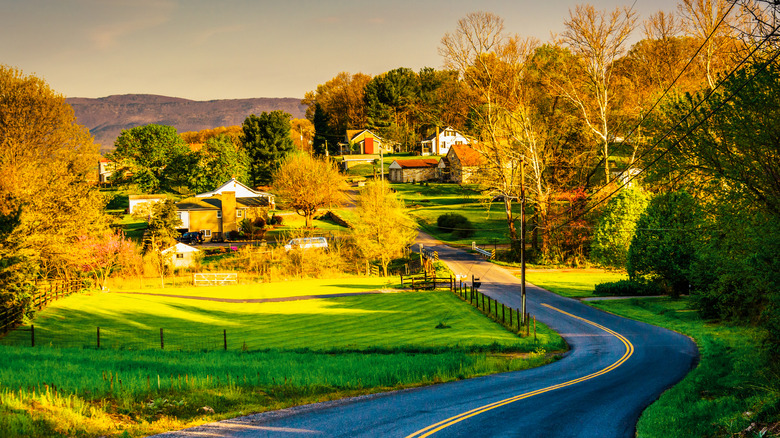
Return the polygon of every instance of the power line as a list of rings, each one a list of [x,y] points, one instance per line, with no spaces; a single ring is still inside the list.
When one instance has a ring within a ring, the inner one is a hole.
[[[723,15],[710,33],[691,57],[672,82],[666,88],[662,94],[653,105],[630,132],[624,138],[630,138],[642,125],[650,115],[663,100],[686,71],[695,60],[699,54],[715,34],[721,25],[736,5],[736,2],[733,2],[727,11]],[[635,161],[639,161],[657,146],[658,142],[649,149],[643,152]],[[605,181],[598,189],[593,192],[597,193],[609,183]],[[706,100],[723,81],[721,81],[702,101]],[[618,174],[616,178],[620,179],[628,169],[626,169]],[[604,161],[608,161],[611,155],[604,157]],[[594,195],[591,195],[585,198],[586,202]],[[727,77],[733,74],[733,70]]]
[[[668,148],[637,173],[628,178],[612,192],[569,220],[558,226],[553,228],[552,231],[560,228],[580,218],[592,210],[600,204],[613,196],[623,188],[648,169],[656,164],[674,148],[675,148],[692,133],[730,101],[750,83],[757,75],[761,73],[780,56],[780,51],[778,51],[753,74],[715,108],[710,111],[705,117],[700,120],[681,137],[677,140]],[[655,143],[651,149],[657,146],[671,134],[672,130],[678,127],[685,121],[707,100],[714,94],[714,90],[721,86],[728,77],[733,75],[759,48],[762,44],[768,40],[768,36],[749,54],[721,82],[685,116],[671,128]]]

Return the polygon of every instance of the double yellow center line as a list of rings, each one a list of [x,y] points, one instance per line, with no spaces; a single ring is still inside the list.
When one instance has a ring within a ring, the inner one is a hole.
[[[622,357],[612,364],[598,371],[588,375],[562,383],[518,395],[483,406],[474,409],[449,418],[420,430],[406,437],[407,438],[421,438],[428,437],[443,429],[472,417],[499,407],[544,393],[569,386],[586,381],[605,374],[619,367],[631,357],[634,351],[634,347],[629,340],[622,335],[612,330],[594,322],[572,314],[546,304],[541,305],[584,322],[600,329],[614,336],[622,342],[625,346],[626,350]]]

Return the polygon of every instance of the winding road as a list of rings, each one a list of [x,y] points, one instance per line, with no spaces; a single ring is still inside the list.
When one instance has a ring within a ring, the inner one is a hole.
[[[639,414],[664,391],[682,379],[695,364],[698,353],[695,345],[689,338],[667,330],[611,315],[580,303],[528,285],[527,290],[527,308],[530,313],[563,336],[572,349],[561,360],[538,368],[334,402],[323,403],[247,416],[160,435],[164,437],[299,437],[307,436],[354,437],[633,437]],[[421,232],[419,240],[427,247],[437,250],[440,258],[457,274],[479,277],[482,281],[481,292],[515,308],[520,307],[520,281],[508,271],[465,252],[440,244]]]

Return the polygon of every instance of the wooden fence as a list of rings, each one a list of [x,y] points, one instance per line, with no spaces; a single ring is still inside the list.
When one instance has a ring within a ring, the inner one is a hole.
[[[69,295],[83,289],[83,282],[79,280],[64,281],[58,280],[42,280],[34,282],[37,291],[31,300],[31,307],[40,310],[48,306],[51,302]],[[20,307],[14,308],[6,308],[0,309],[0,330],[4,334],[14,328],[22,318],[26,308]]]
[[[520,309],[516,309],[508,306],[478,291],[478,288],[480,284],[479,279],[472,278],[472,282],[471,286],[461,281],[456,282],[453,292],[461,299],[468,302],[487,316],[510,330],[523,336],[530,336],[532,332],[535,340],[536,338],[536,322],[535,317],[527,313],[523,316]]]

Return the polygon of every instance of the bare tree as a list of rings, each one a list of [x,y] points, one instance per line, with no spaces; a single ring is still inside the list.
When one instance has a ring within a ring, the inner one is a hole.
[[[447,33],[442,39],[439,51],[444,58],[446,67],[459,71],[469,91],[469,105],[479,142],[475,147],[481,154],[483,160],[477,180],[484,189],[488,199],[501,199],[503,204],[513,249],[518,252],[519,246],[516,225],[517,215],[512,208],[513,200],[518,198],[523,185],[521,167],[526,152],[523,146],[535,145],[524,97],[523,75],[526,63],[537,44],[536,40],[505,34],[503,19],[493,13],[477,12],[469,14],[458,22],[454,33]]]
[[[683,0],[678,5],[683,27],[686,32],[700,41],[706,41],[701,56],[703,66],[708,85],[711,89],[715,89],[715,75],[722,69],[722,65],[726,62],[727,49],[735,40],[736,14],[731,14],[733,1],[725,0]]]
[[[564,22],[566,29],[562,35],[563,42],[578,56],[580,62],[573,66],[570,73],[563,83],[557,84],[557,90],[579,108],[587,127],[601,140],[601,151],[606,181],[610,180],[609,166],[610,144],[616,139],[612,129],[611,117],[613,94],[613,66],[615,61],[624,54],[628,38],[636,25],[636,14],[628,8],[616,8],[613,12],[597,11],[592,5],[577,5],[574,11],[570,11],[570,18]]]

